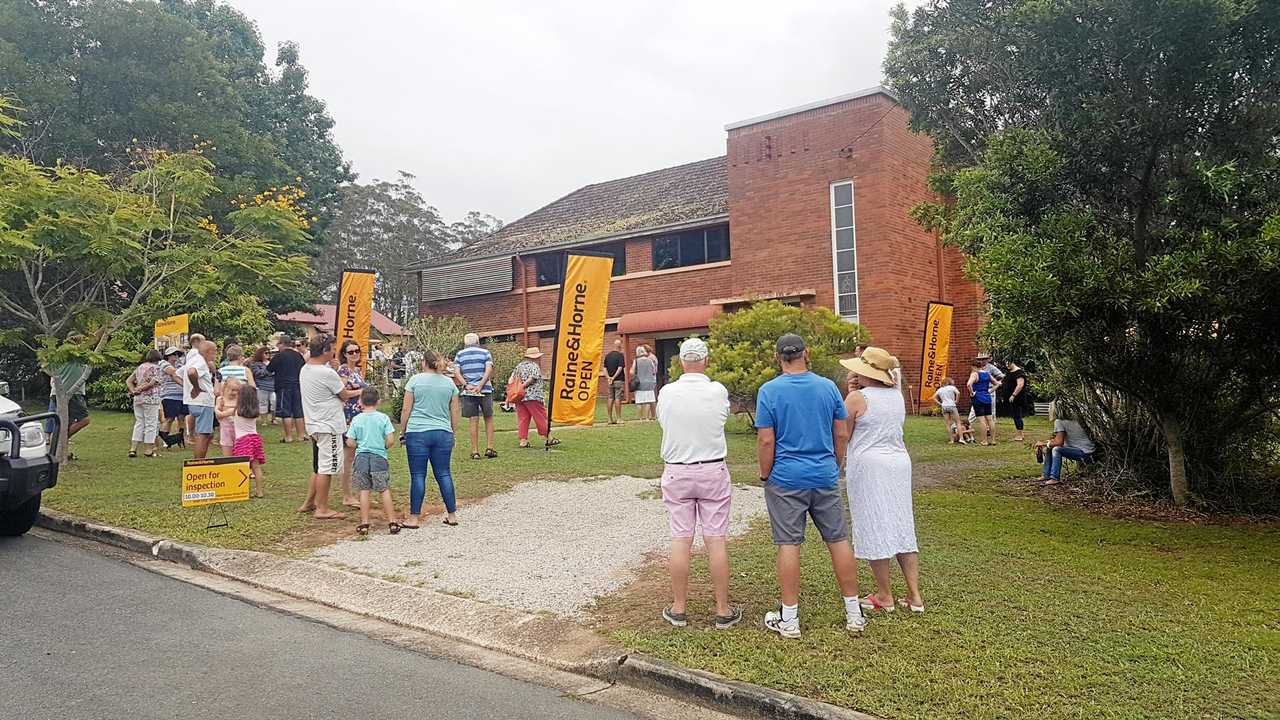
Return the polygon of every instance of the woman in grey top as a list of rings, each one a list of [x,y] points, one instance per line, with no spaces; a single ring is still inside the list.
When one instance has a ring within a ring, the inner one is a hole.
[[[656,420],[655,411],[658,361],[644,344],[636,347],[636,356],[632,368],[632,376],[636,381],[635,401],[639,410],[639,416],[641,420]]]

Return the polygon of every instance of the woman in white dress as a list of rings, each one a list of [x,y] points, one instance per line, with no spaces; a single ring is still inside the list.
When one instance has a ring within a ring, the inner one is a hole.
[[[898,367],[898,360],[882,349],[868,346],[858,358],[842,360],[841,364],[850,371],[850,391],[845,401],[852,431],[845,458],[847,489],[853,522],[855,557],[867,560],[873,573],[877,590],[861,599],[863,609],[893,612],[895,605],[890,578],[892,559],[896,558],[906,581],[907,594],[896,603],[918,613],[925,611],[918,581],[918,551],[913,517],[911,461],[904,444],[905,402],[892,371]]]

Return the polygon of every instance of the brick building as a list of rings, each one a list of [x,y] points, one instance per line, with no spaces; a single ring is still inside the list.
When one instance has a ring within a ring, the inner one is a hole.
[[[918,384],[926,302],[941,300],[955,304],[951,360],[952,374],[963,381],[980,321],[981,291],[963,276],[961,257],[907,216],[912,205],[934,198],[926,185],[933,151],[929,138],[908,131],[908,114],[886,89],[878,87],[727,125],[727,155],[580,188],[450,256],[410,265],[419,276],[421,315],[463,315],[483,337],[540,345],[550,352],[559,279],[559,255],[569,247],[611,253],[616,258],[606,330],[606,348],[621,335],[629,353],[640,342],[657,349],[663,369],[668,366],[680,338],[703,331],[712,316],[763,298],[828,307],[868,328],[875,343],[900,357],[906,384]]]

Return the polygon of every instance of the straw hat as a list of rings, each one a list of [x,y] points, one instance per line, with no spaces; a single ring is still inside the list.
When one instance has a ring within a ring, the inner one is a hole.
[[[840,360],[840,364],[848,370],[859,375],[883,382],[889,385],[896,384],[890,370],[900,365],[896,358],[883,349],[876,347],[866,347],[860,357]]]
[[[523,358],[528,359],[538,359],[544,356],[542,352],[538,347],[528,347],[523,354]]]

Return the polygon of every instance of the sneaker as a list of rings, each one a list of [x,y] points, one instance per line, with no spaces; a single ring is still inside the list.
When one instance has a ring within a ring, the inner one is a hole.
[[[687,613],[674,613],[670,606],[663,608],[662,615],[663,619],[670,623],[673,627],[685,627],[687,624]]]
[[[721,616],[716,615],[714,627],[718,630],[724,630],[729,629],[739,624],[743,617],[743,613],[741,607],[732,607],[728,615]]]
[[[797,617],[789,621],[783,621],[782,617],[781,608],[777,611],[768,611],[764,617],[764,625],[767,629],[778,633],[781,637],[794,639],[801,637],[800,623]]]
[[[861,633],[867,625],[867,621],[860,608],[856,610],[846,610],[846,630],[856,633]]]

